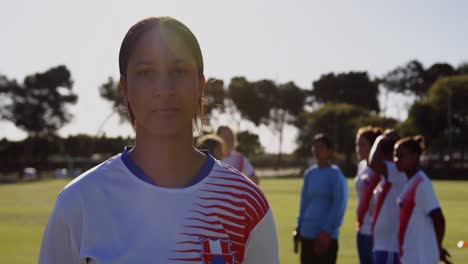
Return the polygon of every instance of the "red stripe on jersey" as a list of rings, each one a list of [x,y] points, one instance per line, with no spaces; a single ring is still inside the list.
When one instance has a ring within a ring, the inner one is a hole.
[[[229,243],[221,243],[221,252],[230,252],[229,245]]]
[[[223,234],[225,229],[221,228],[214,228],[202,226],[191,226],[187,225],[183,227],[193,228],[197,228],[202,230],[206,230],[212,232],[219,233]],[[228,236],[236,241],[243,240],[245,240],[243,235],[240,233],[234,232],[236,231],[228,230],[233,232],[229,233],[228,232]],[[232,234],[235,233],[239,234],[240,235]]]
[[[372,219],[372,223],[371,228],[373,234],[375,224],[378,218],[381,208],[390,189],[392,185],[390,182],[386,181],[385,181],[379,194],[378,195],[376,205]]]
[[[173,252],[184,253],[199,253],[202,251],[200,250],[195,249],[192,249],[188,250],[173,250]]]
[[[204,216],[211,217],[217,217],[230,222],[241,225],[244,223],[242,222],[246,219],[239,219],[229,216],[224,215],[219,213],[204,213],[200,211],[196,210],[192,210],[192,212],[194,212],[200,214]]]
[[[364,217],[368,210],[373,195],[373,191],[377,185],[380,180],[380,176],[376,173],[373,173],[369,175],[370,180],[369,181],[365,180],[364,185],[363,192],[363,196],[361,201],[359,201],[357,212],[358,217],[357,219],[357,223],[358,229],[359,231],[361,227],[364,219]]]
[[[220,187],[224,187],[233,189],[246,192],[248,193],[256,199],[251,201],[255,202],[254,203],[254,208],[260,211],[262,215],[262,216],[267,212],[268,208],[265,204],[262,203],[262,198],[255,192],[250,188],[245,187],[241,186],[230,185],[213,183],[207,183],[208,185]]]
[[[230,204],[237,207],[244,207],[242,206],[246,203],[242,202],[236,202],[231,199],[224,198],[212,197],[200,197],[200,196],[196,198],[198,198],[202,200],[213,201],[222,201]]]
[[[199,262],[203,260],[200,258],[169,258],[169,260],[179,261],[192,262]]]
[[[209,221],[198,218],[187,218],[187,219],[199,221],[207,224],[214,225],[220,225],[224,227],[227,230],[240,234],[242,234],[244,229],[241,227],[237,227],[232,225],[226,224],[228,223],[223,223],[217,220],[215,221]]]
[[[400,258],[403,254],[403,246],[405,233],[415,205],[415,199],[417,188],[424,178],[419,174],[413,177],[418,177],[409,184],[411,184],[406,191],[402,194],[399,206],[400,206],[400,212],[399,219],[400,217],[398,232],[398,236],[399,246]]]
[[[256,199],[264,205],[264,208],[269,208],[269,206],[266,198],[263,193],[255,183],[245,177],[235,177],[237,178],[232,177],[214,176],[212,177],[216,179],[221,179],[229,181],[231,181],[239,183],[244,183],[244,186],[250,187],[248,188],[253,191],[257,194]]]
[[[202,245],[204,252],[209,253],[211,253],[211,249],[210,245],[209,240],[203,240],[202,243]]]
[[[181,242],[176,242],[176,244],[190,244],[199,245],[199,242],[189,241],[183,241]]]
[[[229,208],[229,207],[216,204],[210,205],[204,205],[197,203],[195,203],[193,204],[201,207],[204,208],[211,208],[220,209],[228,212],[232,214],[237,216],[242,217],[243,213],[246,210],[240,210]]]
[[[229,175],[223,176],[214,176],[211,178],[227,180],[230,181],[246,183],[244,184],[249,187],[257,193],[262,198],[262,202],[266,205],[268,204],[266,198],[263,194],[263,193],[258,186],[245,176],[229,171],[213,171],[216,172],[233,175],[237,176],[239,177],[229,177]]]
[[[245,202],[234,202],[230,199],[222,198],[211,198],[197,197],[203,200],[224,201],[223,202],[229,203],[237,207],[241,207],[245,205]],[[249,206],[246,206],[248,207],[244,209],[247,210],[247,214],[251,217],[249,218],[256,217],[257,220],[258,219],[260,218],[260,215],[258,215],[257,211],[255,211],[253,207]]]
[[[189,236],[193,237],[202,238],[213,240],[217,240],[221,238],[220,237],[214,236],[210,236],[205,234],[197,233],[191,233],[181,232],[183,233],[178,233],[180,234]],[[220,239],[224,239],[226,238],[222,238]]]

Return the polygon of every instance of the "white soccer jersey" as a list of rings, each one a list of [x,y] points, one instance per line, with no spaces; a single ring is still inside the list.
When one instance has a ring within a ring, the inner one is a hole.
[[[373,204],[373,191],[380,179],[380,177],[374,173],[372,169],[367,166],[367,160],[362,160],[358,165],[357,173],[354,181],[358,197],[357,218],[358,232],[362,234],[368,235],[372,235],[371,228],[371,224],[372,220],[371,215]]]
[[[39,263],[43,264],[94,263],[104,264],[117,263],[194,263],[246,263],[250,264],[267,263],[279,263],[277,236],[271,209],[260,189],[252,182],[217,160],[206,177],[199,182],[186,188],[174,189],[157,187],[141,180],[134,175],[122,161],[119,154],[85,173],[66,186],[58,198],[43,237]]]
[[[398,252],[398,238],[397,233],[398,229],[399,217],[398,198],[407,183],[407,177],[405,173],[398,171],[395,162],[385,161],[387,172],[387,181],[383,177],[374,191],[376,202],[373,223],[373,235],[374,251],[379,251]]]
[[[439,253],[435,231],[430,214],[433,210],[440,208],[439,202],[437,198],[430,180],[423,171],[419,171],[408,182],[399,198],[400,213],[399,234],[400,252],[402,264],[426,264],[439,263]]]
[[[223,158],[222,161],[227,164],[239,171],[243,173],[245,176],[250,177],[254,173],[254,169],[252,165],[246,157],[240,153],[234,150],[230,154],[230,155]]]

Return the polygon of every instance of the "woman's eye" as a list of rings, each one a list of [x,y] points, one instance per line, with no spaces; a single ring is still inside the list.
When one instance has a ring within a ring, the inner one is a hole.
[[[152,75],[153,72],[151,70],[147,69],[143,69],[143,70],[138,71],[137,74],[144,77],[148,77]]]
[[[182,68],[176,68],[174,69],[173,69],[171,73],[172,73],[173,76],[183,76],[185,74],[185,70]]]

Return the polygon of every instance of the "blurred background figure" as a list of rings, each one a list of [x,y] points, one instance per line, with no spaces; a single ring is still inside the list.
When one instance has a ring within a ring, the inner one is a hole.
[[[249,160],[241,153],[235,150],[236,144],[237,143],[236,136],[232,129],[227,126],[220,126],[217,130],[217,135],[223,139],[225,148],[224,149],[224,155],[222,161],[236,169],[241,172],[250,179],[257,184],[259,184],[259,179],[256,175],[253,167]]]
[[[399,135],[392,129],[387,129],[384,133],[375,140],[369,158],[369,165],[374,171],[380,175],[381,180],[374,190],[375,207],[373,211],[372,223],[373,245],[373,263],[384,263],[399,264],[397,232],[398,234],[399,210],[397,200],[407,181],[407,174],[398,170],[393,158],[393,151],[395,143],[399,139]]]
[[[445,234],[445,217],[443,213],[432,183],[430,179],[420,167],[420,157],[425,149],[425,142],[424,137],[419,135],[414,137],[407,137],[398,141],[395,146],[395,151],[394,160],[399,171],[404,172],[409,178],[408,182],[399,196],[398,201],[400,212],[398,235],[400,263],[404,264],[423,263],[439,263],[439,260],[445,263],[452,263],[449,258],[451,256],[442,244]]]
[[[371,208],[372,200],[374,188],[376,187],[380,180],[380,176],[373,171],[368,165],[368,159],[372,145],[377,137],[382,134],[382,129],[380,128],[369,126],[359,128],[356,137],[356,152],[359,161],[356,176],[354,181],[356,190],[358,196],[357,215],[357,245],[360,262],[362,264],[372,264],[372,252],[373,244],[371,228],[372,217]]]
[[[312,152],[317,164],[306,171],[304,177],[304,181],[301,193],[299,214],[296,233],[299,234],[301,245],[301,254],[300,258],[302,264],[329,264],[336,263],[338,248],[338,243],[339,229],[342,223],[347,203],[348,195],[347,182],[339,167],[332,163],[334,148],[330,139],[322,134],[318,134],[313,138],[312,147]]]
[[[222,160],[223,156],[224,142],[222,138],[216,135],[210,134],[209,135],[205,135],[198,138],[196,143],[196,147],[201,150],[207,150],[212,156],[218,160]]]

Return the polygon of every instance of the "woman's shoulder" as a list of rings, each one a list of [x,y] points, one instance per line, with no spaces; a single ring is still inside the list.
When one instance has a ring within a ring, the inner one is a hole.
[[[224,197],[224,196],[238,199],[242,199],[245,203],[251,205],[248,207],[254,208],[262,217],[267,213],[270,208],[269,204],[262,190],[252,181],[240,172],[228,165],[220,161],[216,161],[210,174],[206,181],[206,184],[204,190],[211,192]]]
[[[75,196],[81,195],[87,191],[90,187],[97,186],[101,182],[107,180],[109,176],[114,175],[121,170],[120,154],[114,156],[90,169],[86,171],[74,179],[65,186],[61,191],[59,195],[58,200],[67,200],[67,196],[73,199],[78,198]]]
[[[239,190],[237,191],[252,192],[260,194],[264,198],[263,193],[257,185],[241,172],[229,165],[221,161],[216,161],[210,174],[210,182],[216,182],[225,187],[229,187]]]
[[[222,161],[218,160],[216,160],[212,170],[212,177],[220,179],[228,179],[249,185],[252,183],[252,184],[256,186],[253,182],[248,179],[244,174],[232,166]]]

